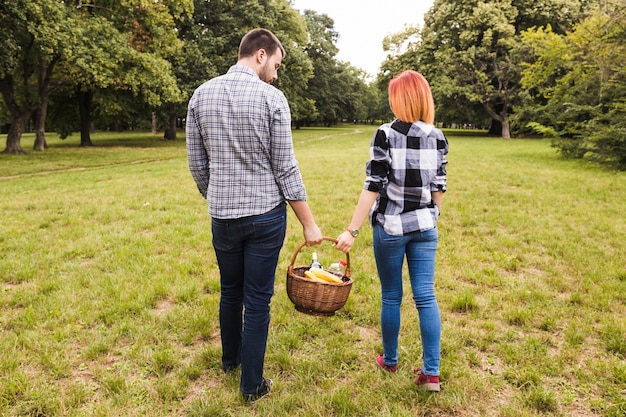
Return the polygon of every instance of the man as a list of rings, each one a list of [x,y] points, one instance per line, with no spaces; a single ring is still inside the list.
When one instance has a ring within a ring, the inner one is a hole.
[[[318,244],[324,239],[306,201],[306,192],[293,150],[290,109],[284,94],[270,84],[277,79],[277,71],[285,55],[284,47],[271,31],[260,28],[249,31],[241,40],[237,64],[231,67],[227,73],[206,82],[195,91],[189,103],[186,126],[187,150],[189,168],[200,192],[207,201],[212,222],[213,244],[220,272],[221,292],[219,314],[222,349],[222,365],[225,372],[231,371],[241,365],[240,388],[245,400],[253,401],[266,395],[271,388],[272,381],[262,376],[270,316],[270,301],[273,294],[275,273],[286,230],[286,201],[291,206],[302,226],[307,246]]]

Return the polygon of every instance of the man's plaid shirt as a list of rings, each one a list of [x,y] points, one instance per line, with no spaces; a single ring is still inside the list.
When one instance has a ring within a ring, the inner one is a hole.
[[[241,65],[233,65],[228,72],[205,83],[196,90],[189,102],[186,124],[187,151],[189,168],[200,192],[208,201],[210,215],[215,218],[228,219],[264,214],[286,200],[306,200],[306,192],[293,150],[290,109],[284,94],[273,86],[262,81],[252,69]]]

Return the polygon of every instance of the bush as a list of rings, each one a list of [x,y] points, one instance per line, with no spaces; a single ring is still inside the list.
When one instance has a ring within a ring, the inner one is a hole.
[[[586,150],[584,157],[589,160],[612,166],[618,169],[622,170],[626,169],[626,102],[613,103],[611,110],[604,116],[591,123],[591,130],[590,134],[584,143]]]

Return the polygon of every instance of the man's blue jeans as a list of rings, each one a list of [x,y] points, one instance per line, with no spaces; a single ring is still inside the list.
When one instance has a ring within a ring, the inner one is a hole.
[[[416,232],[402,236],[393,236],[386,233],[381,225],[375,225],[373,235],[374,251],[382,292],[381,324],[385,365],[394,365],[398,363],[398,339],[400,327],[400,309],[403,296],[403,263],[406,256],[413,297],[418,312],[423,351],[423,372],[428,375],[439,375],[441,322],[439,310],[434,290],[435,259],[438,240],[438,232],[437,228],[422,232]]]
[[[284,241],[286,230],[286,206],[283,204],[265,214],[237,219],[212,219],[213,243],[220,271],[221,294],[220,299],[219,316],[222,346],[222,364],[225,369],[232,369],[241,364],[241,374],[240,388],[243,393],[253,393],[262,385],[264,362],[270,318],[270,301],[274,291],[275,274],[280,251]]]

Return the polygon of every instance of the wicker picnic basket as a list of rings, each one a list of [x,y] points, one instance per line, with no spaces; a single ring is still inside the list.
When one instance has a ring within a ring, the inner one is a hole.
[[[287,290],[288,296],[294,305],[297,311],[316,316],[332,316],[338,310],[344,306],[347,300],[352,287],[353,281],[350,277],[350,264],[349,253],[346,253],[346,267],[345,272],[342,278],[343,283],[339,284],[312,281],[304,277],[304,271],[308,270],[310,266],[300,266],[294,267],[297,256],[306,243],[302,243],[296,250],[287,271]],[[322,238],[327,241],[337,242],[335,239],[327,237]]]

